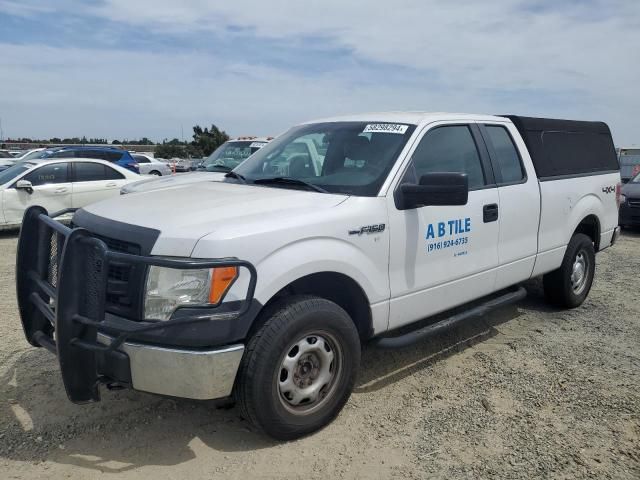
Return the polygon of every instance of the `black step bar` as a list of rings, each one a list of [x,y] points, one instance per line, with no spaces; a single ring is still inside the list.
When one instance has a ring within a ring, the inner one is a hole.
[[[495,309],[520,301],[526,297],[527,292],[523,286],[508,292],[498,297],[495,297],[481,304],[460,313],[451,316],[437,322],[401,335],[381,337],[373,340],[372,344],[378,348],[387,349],[392,349],[403,348],[414,344],[426,338],[451,328],[467,320],[483,316]]]

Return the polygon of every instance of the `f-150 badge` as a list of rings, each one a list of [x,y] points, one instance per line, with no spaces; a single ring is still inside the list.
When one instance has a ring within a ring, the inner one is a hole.
[[[385,224],[377,224],[371,225],[363,226],[358,229],[348,231],[349,235],[356,235],[361,236],[359,235],[367,234],[382,233],[385,229]]]

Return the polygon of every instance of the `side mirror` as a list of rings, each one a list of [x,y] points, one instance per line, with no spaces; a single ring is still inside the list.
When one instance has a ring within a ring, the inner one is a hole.
[[[425,206],[445,206],[466,205],[468,200],[468,178],[466,174],[458,173],[431,173],[423,175],[420,179],[419,184],[402,184],[395,194],[395,201],[396,207],[400,210],[405,210],[417,208]]]
[[[15,188],[18,189],[28,191],[26,192],[30,194],[33,193],[33,186],[31,182],[27,180],[18,180],[16,183]]]

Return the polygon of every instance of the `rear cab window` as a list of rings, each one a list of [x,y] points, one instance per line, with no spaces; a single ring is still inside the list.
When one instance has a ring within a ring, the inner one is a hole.
[[[511,135],[503,125],[485,124],[482,130],[486,144],[493,162],[494,171],[498,185],[504,185],[520,183],[526,180],[526,176],[520,155]]]

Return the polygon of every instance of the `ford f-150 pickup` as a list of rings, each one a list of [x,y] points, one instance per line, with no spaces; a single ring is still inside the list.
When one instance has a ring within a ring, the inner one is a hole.
[[[244,416],[265,433],[279,439],[294,439],[323,427],[338,415],[351,394],[359,367],[361,345],[373,341],[381,348],[398,348],[523,297],[521,282],[543,275],[546,298],[556,306],[574,308],[586,299],[594,277],[596,253],[612,245],[617,238],[621,174],[607,124],[521,117],[428,113],[378,113],[318,120],[293,127],[226,174],[225,179],[125,195],[78,209],[69,227],[54,220],[60,213],[33,206],[25,213],[17,260],[17,290],[21,319],[28,342],[56,353],[68,398],[76,404],[100,400],[100,386],[122,386],[153,393],[197,399],[234,398]],[[317,159],[290,146],[310,142],[321,154]]]

